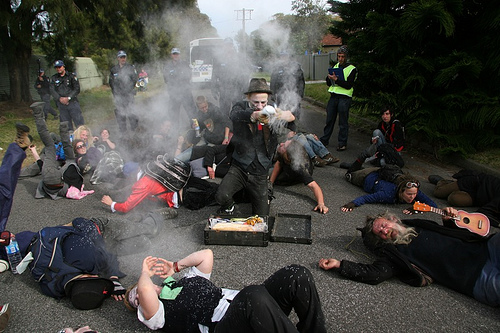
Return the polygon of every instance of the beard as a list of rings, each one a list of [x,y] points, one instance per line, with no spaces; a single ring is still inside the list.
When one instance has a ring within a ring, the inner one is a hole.
[[[402,225],[398,224],[396,224],[395,228],[397,232],[397,235],[395,239],[393,239],[393,243],[396,244],[400,244],[405,245],[409,244],[412,240],[414,238],[418,236],[418,234],[414,228],[412,227],[406,227]]]

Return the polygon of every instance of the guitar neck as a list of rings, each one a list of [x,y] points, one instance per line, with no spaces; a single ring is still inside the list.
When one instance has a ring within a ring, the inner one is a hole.
[[[443,210],[438,208],[430,207],[430,211],[437,214],[444,216],[446,216],[446,214]]]

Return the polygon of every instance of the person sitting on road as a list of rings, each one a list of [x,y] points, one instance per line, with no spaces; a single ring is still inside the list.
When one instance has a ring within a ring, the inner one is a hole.
[[[389,204],[402,203],[413,204],[415,200],[433,207],[438,207],[431,199],[420,190],[420,182],[412,176],[407,174],[398,177],[392,181],[388,181],[380,178],[379,168],[368,168],[346,174],[346,179],[353,184],[363,188],[368,194],[361,196],[342,206],[340,211],[349,212],[355,208],[364,204],[377,203]],[[402,211],[406,214],[412,214],[411,210],[406,209]]]
[[[82,173],[85,174],[93,172],[101,159],[103,155],[96,147],[91,147],[87,148],[84,141],[80,139],[74,139],[73,142],[73,146],[74,152],[76,156],[76,162]]]
[[[107,128],[103,128],[100,133],[100,137],[95,136],[93,139],[94,143],[94,144],[103,154],[107,152],[114,151],[117,147],[115,143],[111,141],[110,136],[110,132]]]
[[[348,172],[353,172],[362,168],[363,163],[371,162],[377,166],[383,166],[387,164],[398,164],[402,167],[403,160],[400,156],[404,147],[404,131],[400,121],[394,118],[394,112],[392,108],[384,106],[381,110],[381,116],[382,120],[373,132],[371,140],[371,145],[363,151],[353,163],[341,163],[340,167],[348,169]]]
[[[430,175],[428,178],[430,182],[436,185],[433,194],[436,198],[447,200],[449,204],[458,207],[466,207],[475,206],[480,208],[477,211],[484,214],[489,218],[492,225],[498,228],[500,221],[500,178],[482,172],[471,170],[462,170],[452,176],[457,180],[447,180],[437,175]]]
[[[290,185],[302,182],[313,192],[317,202],[314,211],[324,214],[328,213],[329,208],[325,205],[323,193],[320,187],[312,177],[313,169],[312,163],[304,148],[300,142],[295,140],[290,139],[279,145],[277,149],[277,160],[275,163],[269,180],[272,186],[273,184],[280,185]]]
[[[129,310],[137,312],[138,319],[150,329],[172,332],[265,332],[269,331],[282,332],[312,332],[319,333],[326,332],[325,321],[318,293],[312,275],[307,268],[297,265],[291,265],[277,271],[261,285],[246,286],[242,291],[220,288],[214,285],[210,280],[214,259],[211,249],[205,249],[191,254],[175,263],[161,258],[149,256],[144,259],[140,276],[137,284],[129,288],[125,296],[125,304]],[[296,327],[288,317],[293,307],[298,319]],[[165,279],[162,286],[154,284],[152,279],[155,275]],[[186,271],[183,277],[177,280],[171,276],[183,270]]]
[[[320,260],[319,265],[322,269],[336,271],[343,277],[356,281],[375,285],[383,282],[394,276],[399,278],[403,282],[415,287],[423,287],[435,282],[469,296],[473,297],[480,302],[493,306],[500,306],[500,280],[499,276],[500,262],[500,235],[496,234],[491,237],[482,237],[473,233],[466,229],[443,226],[429,220],[420,219],[400,220],[393,214],[386,212],[378,215],[367,217],[365,227],[361,229],[364,245],[377,255],[378,259],[370,264],[357,263],[347,260],[340,261],[333,258]],[[450,207],[446,207],[443,222],[458,216],[458,212]]]
[[[115,202],[108,194],[102,197],[101,202],[110,207],[113,212],[127,213],[133,209],[146,199],[155,206],[164,207],[165,203],[172,208],[179,208],[179,197],[178,193],[186,184],[191,174],[191,168],[186,164],[177,160],[168,160],[168,155],[163,156],[158,156],[157,160],[149,162],[143,170],[139,170],[137,174],[137,180],[132,187],[131,193],[124,202]]]
[[[42,178],[36,190],[35,199],[48,197],[54,200],[64,197],[75,199],[80,199],[88,195],[93,193],[93,191],[83,191],[83,178],[80,169],[76,163],[73,149],[70,143],[68,122],[60,122],[60,134],[63,147],[66,158],[66,162],[62,168],[57,160],[56,150],[44,119],[43,108],[43,102],[36,102],[31,105],[38,133],[45,146],[45,153],[46,157],[42,167]]]
[[[73,133],[73,140],[80,139],[84,142],[87,149],[91,147],[94,147],[94,143],[93,138],[91,131],[89,127],[85,125],[80,125]]]
[[[178,144],[175,158],[184,162],[188,162],[197,158],[198,154],[193,155],[193,148],[201,146],[205,146],[222,145],[227,146],[230,141],[230,134],[232,125],[228,117],[220,112],[219,108],[208,102],[205,96],[198,96],[196,99],[196,103],[198,111],[196,114],[196,121],[192,125],[193,129],[188,132],[188,137],[180,136],[178,140]],[[182,148],[186,140],[193,144],[192,146],[184,150]]]
[[[36,145],[33,143],[29,147],[29,149],[35,161],[35,162],[27,166],[22,168],[19,177],[22,178],[30,177],[34,177],[40,174],[42,170],[43,164],[45,157],[45,149],[43,148],[40,153],[38,153]],[[53,139],[56,150],[56,159],[61,167],[65,164],[66,157],[65,157],[63,145],[60,138],[57,134],[51,132],[50,135]]]

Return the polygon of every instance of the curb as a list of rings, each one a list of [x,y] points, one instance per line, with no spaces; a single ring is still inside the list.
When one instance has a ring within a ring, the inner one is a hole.
[[[489,166],[482,164],[470,159],[465,159],[459,156],[454,156],[450,157],[443,158],[443,163],[454,165],[459,167],[462,169],[470,169],[475,170],[495,176],[500,178],[500,170],[495,169]],[[374,122],[364,118],[350,112],[350,117],[354,118],[358,121],[367,125],[363,127],[356,128],[356,130],[363,132],[371,133],[371,129],[376,128],[379,122]],[[324,103],[306,96],[302,99],[309,103],[319,107],[326,108],[326,104]],[[435,152],[426,150],[419,146],[414,148],[422,149],[431,155]]]

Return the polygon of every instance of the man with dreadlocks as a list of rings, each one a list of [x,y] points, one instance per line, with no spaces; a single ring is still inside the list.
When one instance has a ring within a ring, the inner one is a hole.
[[[428,220],[418,219],[403,220],[404,224],[394,215],[388,212],[367,218],[365,227],[361,229],[364,244],[379,257],[373,264],[356,263],[346,260],[339,261],[333,258],[320,260],[319,265],[322,269],[337,271],[343,276],[356,281],[375,285],[396,276],[403,282],[416,287],[421,287],[429,285],[434,281],[449,288],[472,297],[481,302],[493,306],[500,306],[500,237],[498,233],[491,237],[483,237],[464,229],[448,227],[454,223],[445,223],[458,215],[458,211],[450,207],[446,207],[443,219],[444,226]]]

